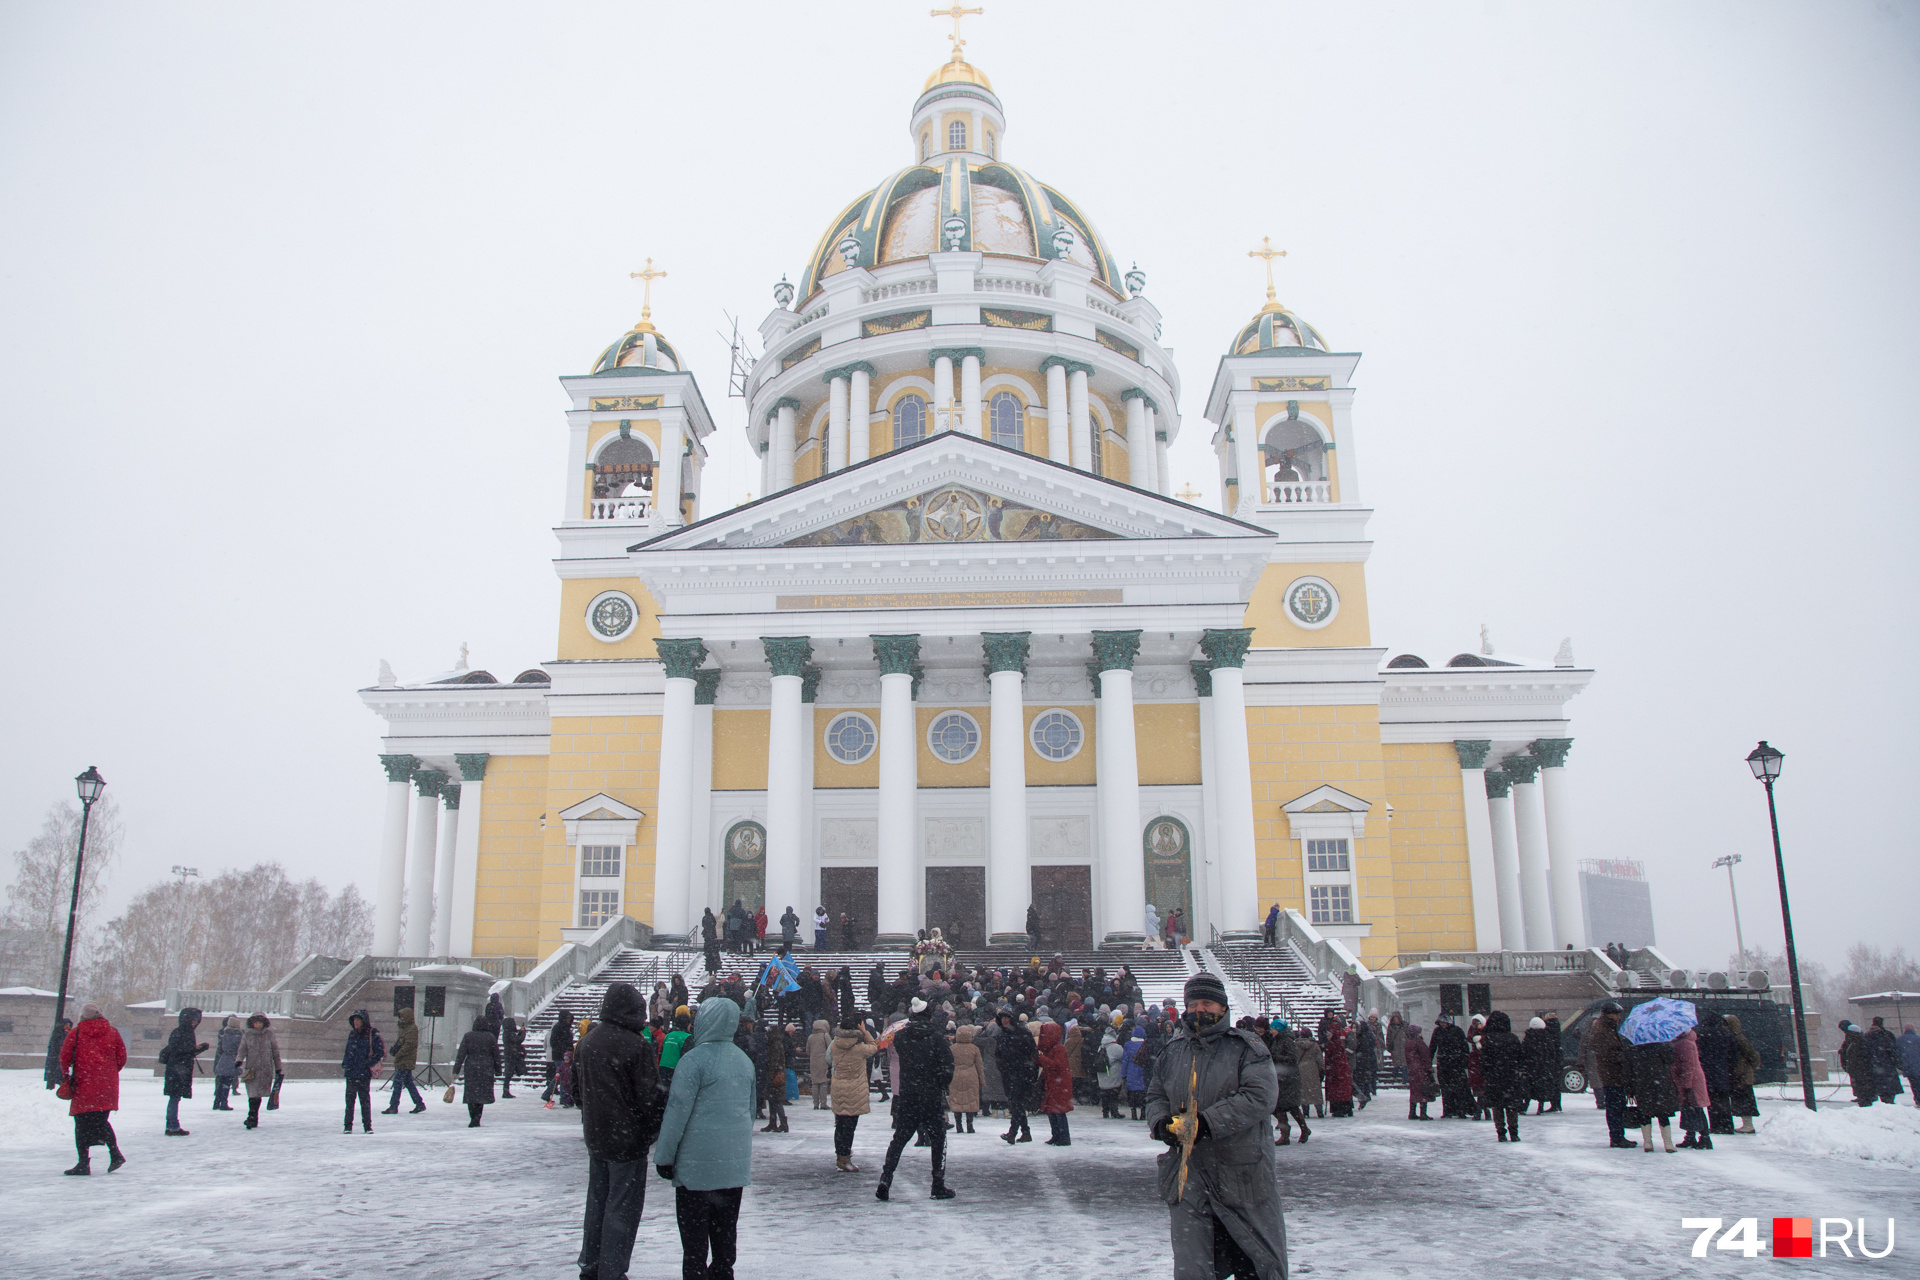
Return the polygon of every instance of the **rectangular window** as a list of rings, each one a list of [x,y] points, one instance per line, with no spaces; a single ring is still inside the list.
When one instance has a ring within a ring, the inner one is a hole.
[[[1345,839],[1309,839],[1307,843],[1307,870],[1311,872],[1343,872],[1349,870],[1349,842]]]
[[[623,846],[582,845],[580,849],[581,863],[580,875],[590,877],[616,877],[620,875]]]
[[[1335,886],[1312,886],[1309,897],[1311,924],[1347,924],[1353,922],[1352,892],[1350,886],[1339,885]]]
[[[580,896],[579,926],[585,928],[600,926],[620,913],[619,890],[582,890]]]

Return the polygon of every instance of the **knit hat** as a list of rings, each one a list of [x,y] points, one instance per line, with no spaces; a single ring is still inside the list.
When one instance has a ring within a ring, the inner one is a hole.
[[[96,1002],[88,1002],[83,1005],[81,1013],[81,1020],[103,1017],[102,1011]]]
[[[1530,1030],[1545,1030],[1545,1024],[1541,1018],[1534,1017],[1529,1020],[1528,1026]]]
[[[910,1003],[910,1011],[914,1014],[920,1014],[926,1011],[928,1007],[927,1001],[920,997],[914,997]]]
[[[1225,1007],[1229,1003],[1226,990],[1220,978],[1210,972],[1203,971],[1192,976],[1186,981],[1183,994],[1185,1001],[1189,1004],[1198,999],[1211,1000]]]

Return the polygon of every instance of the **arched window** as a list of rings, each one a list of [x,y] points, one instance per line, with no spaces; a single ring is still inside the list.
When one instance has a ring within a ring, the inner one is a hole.
[[[992,129],[986,129],[986,145],[985,149],[989,159],[998,159],[995,151],[996,143],[996,138]]]
[[[923,131],[921,138],[921,145],[920,149],[921,161],[924,162],[930,158],[930,131]]]
[[[989,437],[991,442],[1015,449],[1025,449],[1024,423],[1024,407],[1018,396],[1008,391],[999,391],[991,397],[989,408]]]
[[[948,136],[948,150],[965,150],[967,146],[966,124],[956,120],[949,125]]]
[[[593,497],[597,499],[614,498],[652,492],[654,455],[648,443],[638,436],[628,435],[610,441],[593,463]]]
[[[1104,430],[1096,417],[1090,424],[1091,452],[1091,472],[1097,476],[1104,476],[1104,456],[1103,443]]]
[[[896,449],[920,440],[926,436],[927,410],[927,400],[917,395],[909,395],[900,399],[895,405],[892,417],[893,445]]]

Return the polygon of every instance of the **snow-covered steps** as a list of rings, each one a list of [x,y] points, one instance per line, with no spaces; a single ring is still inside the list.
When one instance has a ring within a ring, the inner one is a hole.
[[[1220,945],[1209,949],[1223,972],[1244,988],[1257,1006],[1254,1013],[1281,1014],[1294,1026],[1313,1027],[1325,1011],[1339,1011],[1342,1006],[1338,988],[1317,976],[1290,946],[1271,948],[1257,943]]]

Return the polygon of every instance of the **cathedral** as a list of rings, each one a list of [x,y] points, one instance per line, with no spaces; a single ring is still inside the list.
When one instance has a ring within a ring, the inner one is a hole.
[[[1031,905],[1051,946],[1139,946],[1149,922],[1180,911],[1183,933],[1203,941],[1251,935],[1275,903],[1379,969],[1427,951],[1584,948],[1575,820],[1567,792],[1568,702],[1591,678],[1565,646],[1551,663],[1480,650],[1425,659],[1374,647],[1367,594],[1368,533],[1353,379],[1358,361],[1277,300],[1268,245],[1266,302],[1250,317],[1223,317],[1199,423],[1182,420],[1182,384],[1140,270],[1125,269],[1084,205],[1012,162],[1002,100],[955,36],[952,57],[928,77],[908,116],[905,161],[828,218],[809,261],[778,283],[743,390],[763,497],[732,507],[702,483],[719,428],[695,373],[651,317],[652,260],[642,318],[578,374],[563,375],[565,430],[554,435],[560,613],[553,657],[520,673],[457,669],[410,683],[387,670],[359,696],[384,721],[385,815],[376,873],[376,955],[539,958],[623,915],[677,938],[736,900],[779,916],[850,915],[862,945],[899,947],[936,925],[962,946],[1027,947]],[[1183,430],[1204,432],[1219,472],[1217,511],[1172,493],[1167,451]]]

